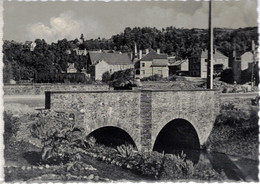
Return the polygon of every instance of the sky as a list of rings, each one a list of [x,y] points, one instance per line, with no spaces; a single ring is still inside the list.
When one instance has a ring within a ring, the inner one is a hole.
[[[3,15],[4,21],[3,40],[13,40],[21,42],[28,40],[35,40],[36,38],[45,39],[48,43],[65,38],[69,40],[79,38],[83,32],[85,39],[106,38],[110,38],[112,35],[121,33],[127,27],[155,27],[159,29],[171,26],[179,28],[207,28],[208,24],[208,2],[204,1],[181,1],[155,2],[157,1],[149,2],[73,2],[28,2],[4,1],[3,6],[4,10]],[[242,27],[257,26],[257,0],[242,0],[238,1],[233,0],[229,1],[213,1],[213,24],[215,27],[238,28]]]

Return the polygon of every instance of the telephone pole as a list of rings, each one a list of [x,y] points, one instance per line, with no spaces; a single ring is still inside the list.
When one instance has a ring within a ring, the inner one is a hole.
[[[252,41],[252,50],[253,56],[252,69],[251,80],[251,84],[252,88],[253,88],[255,84],[254,69],[256,63],[255,56],[255,43],[253,39]]]
[[[209,89],[213,89],[213,58],[213,34],[212,17],[212,0],[210,0],[209,3],[209,16],[208,23],[209,27],[208,32],[209,38],[208,49],[208,53],[207,70],[207,88]]]

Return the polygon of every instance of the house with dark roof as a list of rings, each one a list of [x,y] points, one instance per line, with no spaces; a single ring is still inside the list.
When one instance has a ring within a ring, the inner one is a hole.
[[[194,77],[198,77],[205,78],[207,77],[207,64],[208,52],[207,50],[203,50],[199,53],[201,54],[192,55],[189,59],[189,67],[190,75]],[[229,61],[228,57],[224,55],[220,52],[215,49],[213,54],[213,58],[214,74],[216,76],[220,75],[221,72],[229,67]]]
[[[102,76],[105,72],[109,72],[111,74],[117,71],[124,70],[132,68],[134,68],[134,64],[131,62],[130,58],[127,54],[117,53],[108,53],[104,52],[96,53],[90,52],[88,53],[90,62],[89,72],[91,76],[92,79],[97,80],[102,80]]]
[[[169,71],[169,75],[188,75],[189,73],[189,63],[188,59],[176,60],[176,58],[174,57],[168,57],[168,63]]]
[[[168,77],[169,75],[168,61],[168,57],[167,54],[160,54],[159,51],[155,52],[156,51],[152,50],[141,58],[141,59],[136,62],[135,66],[137,75],[140,75],[140,78],[149,77],[155,75],[160,75],[163,77]]]

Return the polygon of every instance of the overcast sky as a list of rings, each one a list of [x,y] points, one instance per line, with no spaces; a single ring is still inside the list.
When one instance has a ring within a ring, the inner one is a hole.
[[[123,31],[125,27],[133,27],[138,26],[143,27],[147,26],[159,28],[170,26],[189,28],[207,28],[208,20],[208,2],[195,1],[181,2],[90,2],[10,2],[6,1],[4,4],[4,39],[17,41],[34,40],[37,38],[42,38],[49,42],[56,41],[63,38],[72,39],[79,38],[82,32],[87,39],[100,37],[103,38],[110,38],[112,34],[117,34]],[[246,0],[234,1],[214,1],[214,11],[213,16],[214,26],[219,27],[235,28],[253,26],[257,26],[257,0]]]

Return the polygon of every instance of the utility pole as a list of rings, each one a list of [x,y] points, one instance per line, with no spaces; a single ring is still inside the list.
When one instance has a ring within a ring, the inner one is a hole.
[[[253,39],[252,42],[252,50],[253,56],[252,69],[251,80],[251,84],[252,88],[253,88],[255,84],[254,73],[254,68],[256,63],[255,58],[255,44]]]
[[[210,0],[209,3],[209,16],[208,23],[209,27],[208,32],[209,38],[208,49],[208,53],[207,70],[207,88],[209,89],[213,89],[213,58],[213,34],[212,17],[212,0]]]

